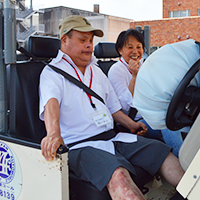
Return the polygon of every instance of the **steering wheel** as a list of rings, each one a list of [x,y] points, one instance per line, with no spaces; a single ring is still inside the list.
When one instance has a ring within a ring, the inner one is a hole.
[[[190,126],[193,124],[194,118],[192,119],[185,114],[188,110],[189,111],[187,103],[182,100],[186,89],[190,82],[194,77],[196,73],[200,70],[200,58],[199,60],[194,63],[194,64],[188,71],[179,84],[173,95],[167,111],[166,118],[166,125],[168,129],[173,130],[178,130],[186,126]],[[196,108],[195,119],[199,111],[199,107],[197,111],[196,107],[195,110]]]

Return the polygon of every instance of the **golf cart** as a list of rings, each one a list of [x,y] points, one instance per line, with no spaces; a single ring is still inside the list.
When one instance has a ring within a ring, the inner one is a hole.
[[[0,56],[1,80],[5,80],[1,86],[1,94],[3,97],[0,101],[2,105],[0,112],[0,120],[2,127],[0,131],[0,199],[22,200],[26,199],[33,200],[37,199],[60,200],[83,200],[87,199],[104,200],[111,199],[106,188],[99,192],[93,185],[78,178],[68,169],[68,147],[64,146],[60,147],[56,158],[52,161],[46,161],[41,153],[40,146],[41,139],[45,136],[46,132],[45,127],[43,122],[39,120],[38,105],[39,98],[38,93],[39,76],[46,62],[48,63],[53,57],[55,57],[60,46],[60,40],[57,38],[34,36],[29,37],[24,47],[25,51],[21,54],[16,52],[16,41],[12,34],[14,33],[14,26],[5,23],[4,33],[12,33],[10,34],[1,34],[0,41]],[[191,200],[195,199],[199,186],[199,174],[196,162],[200,159],[198,153],[194,152],[195,157],[191,163],[189,163],[186,173],[177,188],[180,193]],[[119,57],[113,51],[114,47],[112,43],[100,43],[95,48],[95,54],[97,58],[105,58],[105,54],[108,58]],[[149,191],[143,186],[153,178],[146,174],[141,173],[141,177],[138,177],[134,180],[143,193]],[[191,123],[190,138],[198,131],[198,122],[199,118],[193,118]],[[37,60],[31,58],[26,51],[37,57]],[[187,86],[187,84],[181,91],[181,95]],[[194,77],[189,76],[187,82]],[[175,100],[175,104],[179,104],[179,100]],[[8,12],[13,11],[6,7]],[[189,143],[191,140],[186,138],[184,144],[188,139]],[[103,67],[104,61],[99,67]],[[22,48],[17,48],[23,52]],[[184,148],[180,150],[184,153]],[[172,100],[172,109],[174,104]],[[171,113],[170,117],[175,114]],[[195,113],[195,117],[199,113]],[[196,69],[195,73],[199,72]],[[187,193],[185,187],[188,189]],[[179,95],[179,89],[177,91]]]

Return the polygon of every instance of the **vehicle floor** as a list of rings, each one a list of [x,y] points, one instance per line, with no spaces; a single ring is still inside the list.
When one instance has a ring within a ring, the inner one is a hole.
[[[145,187],[147,187],[149,190],[149,192],[145,194],[146,199],[149,200],[169,200],[176,192],[175,188],[168,183],[167,183],[162,177],[160,181],[158,181],[155,179],[152,181],[146,184]]]

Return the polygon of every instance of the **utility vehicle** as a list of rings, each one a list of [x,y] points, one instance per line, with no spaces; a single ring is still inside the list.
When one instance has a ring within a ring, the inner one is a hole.
[[[38,58],[34,61],[27,53],[21,54],[16,50],[18,49],[15,34],[15,18],[13,14],[13,9],[8,0],[4,8],[4,22],[1,14],[0,17],[0,117],[0,199],[3,200],[43,200],[41,199],[50,200],[104,200],[111,199],[106,189],[99,191],[89,183],[78,179],[68,168],[68,146],[63,146],[58,149],[57,158],[52,161],[46,161],[41,153],[40,146],[41,139],[45,136],[46,132],[43,122],[39,120],[38,107],[38,88],[39,76],[41,71],[45,65],[43,61],[48,62],[55,57],[60,46],[60,40],[57,38],[34,36],[29,37],[24,47],[29,52]],[[198,87],[198,92],[195,101],[195,113],[190,113],[191,115],[196,114],[190,124],[192,127],[185,139],[180,151],[180,160],[186,172],[178,186],[177,189],[183,197],[191,200],[195,200],[199,199],[200,182],[199,180],[200,174],[200,157],[199,144],[200,126],[199,105],[196,105],[200,98],[200,92]],[[148,199],[169,199],[173,196],[174,188],[170,187],[167,183],[163,181],[162,186],[158,187],[161,181],[152,177],[147,174],[141,174],[141,177],[137,177],[135,181]],[[200,67],[200,63],[198,61],[188,72],[181,82],[174,94],[169,111],[169,115],[175,127],[179,122],[175,118],[176,109],[181,101],[181,96],[185,91],[190,81],[198,71]],[[110,66],[115,61],[111,60],[102,61],[101,58],[115,58],[119,56],[115,51],[113,43],[99,43],[95,48],[95,54],[99,61],[99,65],[106,74]]]

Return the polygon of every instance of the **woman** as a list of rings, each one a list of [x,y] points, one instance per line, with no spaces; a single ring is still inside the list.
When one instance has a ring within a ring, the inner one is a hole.
[[[144,47],[144,40],[142,34],[136,30],[132,29],[128,29],[127,31],[122,31],[119,35],[117,39],[115,47],[121,56],[118,62],[115,63],[110,69],[108,73],[108,77],[117,95],[122,107],[122,111],[128,115],[129,113],[134,107],[132,103],[133,96],[135,83],[138,71],[144,61],[143,57]],[[179,149],[183,141],[180,131],[170,131],[169,129],[161,130],[152,130],[142,117],[138,112],[134,119],[135,120],[140,120],[147,125],[148,131],[145,137],[153,138],[161,140],[164,139],[165,143],[172,147],[173,147],[173,151],[174,155],[178,156]],[[119,126],[121,131],[123,131],[122,126]]]

